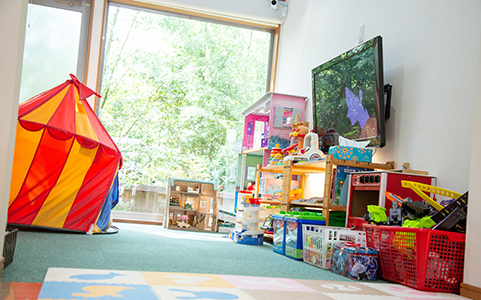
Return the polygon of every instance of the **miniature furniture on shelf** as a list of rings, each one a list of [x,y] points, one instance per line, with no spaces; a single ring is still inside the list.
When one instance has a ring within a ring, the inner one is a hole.
[[[331,211],[346,211],[346,205],[335,205],[331,204],[333,166],[343,166],[389,170],[394,169],[394,162],[387,162],[383,164],[379,163],[373,163],[336,159],[331,155],[327,155],[325,160],[310,161],[301,163],[295,163],[292,161],[285,161],[283,165],[271,166],[265,167],[258,165],[256,177],[256,191],[259,191],[259,184],[261,176],[261,172],[267,172],[282,173],[283,175],[281,206],[281,211],[289,211],[291,206],[321,208],[327,226],[329,223],[329,216]],[[292,175],[300,175],[300,189],[304,192],[305,179],[305,175],[310,173],[325,173],[324,191],[324,195],[322,203],[316,203],[290,202],[290,196]]]
[[[204,230],[217,231],[217,218],[218,214],[217,199],[217,183],[206,181],[193,180],[174,178],[169,178],[166,191],[166,204],[164,216],[163,227],[174,229],[184,228],[190,230]]]

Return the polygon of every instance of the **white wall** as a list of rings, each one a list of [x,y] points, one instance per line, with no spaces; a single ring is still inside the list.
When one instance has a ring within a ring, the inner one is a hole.
[[[481,278],[479,275],[481,268],[481,261],[479,258],[479,253],[481,249],[481,241],[479,238],[481,235],[481,222],[477,219],[480,215],[481,209],[481,186],[479,183],[479,170],[481,170],[481,161],[479,158],[479,152],[481,148],[481,118],[478,117],[481,116],[481,48],[479,54],[477,83],[476,96],[476,103],[474,109],[474,115],[475,115],[472,139],[471,160],[471,166],[469,184],[469,199],[467,225],[467,233],[466,237],[468,241],[465,256],[465,273],[464,282],[481,288]]]
[[[289,14],[282,27],[276,91],[294,94],[311,95],[311,70],[322,63],[356,46],[360,27],[365,23],[365,41],[380,34],[383,38],[385,82],[393,85],[392,117],[387,123],[387,146],[377,151],[374,161],[394,160],[400,168],[403,162],[409,162],[414,169],[425,170],[438,177],[439,186],[464,193],[468,188],[468,174],[470,159],[471,139],[479,44],[481,36],[481,2],[476,0],[452,1],[396,1],[387,3],[381,0],[358,1],[306,0],[302,1],[291,1]]]
[[[474,124],[474,116],[481,115],[481,107],[474,105],[481,98],[480,65],[481,19],[481,1],[475,0],[451,1],[446,0],[396,1],[368,0],[364,1],[305,0],[301,1],[291,1],[289,15],[282,27],[276,91],[293,94],[311,94],[311,70],[322,63],[356,46],[360,27],[365,23],[365,41],[380,34],[383,38],[385,82],[393,85],[393,97],[391,118],[387,123],[387,146],[377,151],[374,159],[377,163],[393,159],[400,168],[403,162],[409,162],[414,169],[425,170],[438,178],[438,186],[463,193],[471,188],[468,216],[468,232],[465,277],[465,283],[481,287],[481,277],[476,275],[481,269],[478,257],[481,247],[480,235],[481,227],[477,219],[481,211],[479,200],[481,187],[477,182],[477,173],[481,168],[477,153],[481,146],[479,117]],[[474,142],[472,145],[473,125],[475,125]],[[470,167],[474,168],[470,181]]]
[[[0,38],[0,91],[2,91],[0,117],[0,154],[0,233],[4,231],[7,221],[8,202],[15,137],[16,127],[16,121],[18,113],[19,91],[21,76],[21,72],[27,8],[27,0],[20,1],[0,1]],[[0,249],[3,249],[4,239],[0,237]]]

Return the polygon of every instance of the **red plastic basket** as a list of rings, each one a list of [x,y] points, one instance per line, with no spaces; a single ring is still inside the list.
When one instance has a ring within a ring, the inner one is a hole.
[[[378,250],[380,257],[380,276],[387,281],[399,283],[423,291],[450,292],[458,293],[463,279],[464,256],[465,250],[465,234],[437,230],[388,226],[379,226],[367,224],[363,224],[366,234],[367,246]]]
[[[369,224],[363,219],[365,218],[355,217],[347,217],[347,226],[345,227],[355,230],[364,230],[363,227],[364,224]]]

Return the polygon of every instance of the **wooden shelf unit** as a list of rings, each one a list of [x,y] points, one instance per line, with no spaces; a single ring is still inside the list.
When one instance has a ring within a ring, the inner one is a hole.
[[[283,177],[281,206],[281,210],[288,211],[291,206],[302,207],[311,207],[322,208],[322,212],[327,225],[329,225],[329,217],[330,211],[345,211],[347,206],[339,205],[331,205],[332,178],[334,166],[344,166],[364,168],[388,170],[394,169],[394,162],[390,161],[383,164],[379,163],[371,163],[336,159],[331,155],[326,155],[326,160],[312,161],[301,163],[293,163],[293,161],[286,161],[284,165],[263,167],[258,164],[256,178],[256,192],[259,192],[259,187],[261,172],[267,172],[282,173]],[[304,192],[305,180],[305,176],[310,173],[325,173],[324,195],[322,204],[318,203],[290,203],[289,198],[291,187],[291,183],[292,175],[300,175],[300,187]]]

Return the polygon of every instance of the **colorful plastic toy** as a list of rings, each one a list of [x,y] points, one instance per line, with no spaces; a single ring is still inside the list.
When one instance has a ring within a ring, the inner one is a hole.
[[[302,123],[301,124],[295,127],[292,131],[290,135],[291,139],[291,144],[297,144],[297,147],[298,151],[304,147],[304,141],[305,137],[309,132],[309,128]]]
[[[387,221],[387,217],[385,212],[387,208],[380,207],[376,205],[369,205],[367,206],[368,212],[364,217],[365,220],[369,223],[377,224],[377,225],[381,224],[385,224]]]
[[[403,180],[401,183],[403,187],[411,189],[423,199],[439,211],[430,217],[436,224],[432,229],[443,230],[452,230],[464,233],[466,230],[466,213],[468,196],[468,192],[462,194],[445,189],[424,184]],[[448,197],[455,199],[453,202],[445,207],[441,205],[434,200],[427,196],[424,192],[427,192]]]
[[[282,149],[280,148],[280,144],[276,144],[274,148],[272,148],[268,165],[276,165],[278,164],[280,160],[279,159],[279,154],[282,159]]]
[[[304,148],[300,149],[297,153],[290,156],[285,157],[284,160],[302,161],[317,160],[325,159],[325,155],[319,148],[319,141],[318,136],[315,132],[311,132],[306,135],[304,142]]]
[[[233,232],[231,236],[234,242],[241,244],[254,245],[263,245],[263,235],[264,231],[259,228],[259,224],[265,220],[259,217],[259,211],[266,209],[260,206],[259,198],[252,198],[252,197],[245,200],[243,208],[239,209],[237,214],[236,221],[237,222],[235,231]]]
[[[294,189],[293,188],[290,192],[290,201],[297,200],[301,199],[302,195],[302,189],[298,188]]]

